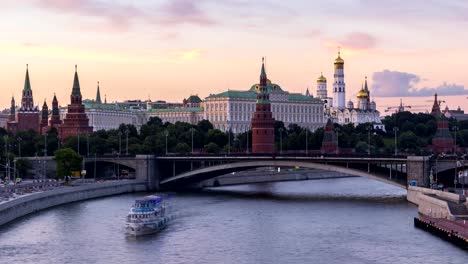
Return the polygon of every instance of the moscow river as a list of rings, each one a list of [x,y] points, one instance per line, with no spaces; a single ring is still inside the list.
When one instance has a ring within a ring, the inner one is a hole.
[[[198,193],[174,194],[171,199],[180,216],[160,233],[136,239],[126,237],[124,233],[124,220],[134,199],[144,194],[123,195],[64,205],[22,218],[0,229],[0,263],[16,264],[35,263],[161,263],[165,264],[180,263],[350,263],[426,263],[467,263],[468,253],[424,231],[414,228],[413,219],[417,214],[417,207],[403,200],[406,191],[364,178],[345,178],[341,179],[272,183],[214,188]]]

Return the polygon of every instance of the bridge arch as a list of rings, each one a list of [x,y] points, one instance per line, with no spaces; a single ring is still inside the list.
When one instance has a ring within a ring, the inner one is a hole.
[[[181,183],[189,184],[199,182],[229,173],[239,171],[262,167],[297,167],[338,172],[355,176],[364,177],[402,188],[406,188],[406,184],[401,184],[386,178],[377,176],[370,173],[359,170],[331,164],[325,164],[307,161],[275,160],[263,160],[259,161],[245,161],[229,163],[207,167],[202,168],[182,173],[178,175],[161,180],[160,185],[164,187],[167,186],[179,185]]]

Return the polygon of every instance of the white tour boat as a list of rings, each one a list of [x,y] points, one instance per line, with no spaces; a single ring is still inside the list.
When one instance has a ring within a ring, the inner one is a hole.
[[[137,236],[155,233],[164,228],[171,219],[173,218],[170,214],[170,206],[167,202],[165,198],[160,196],[152,195],[139,199],[137,199],[134,204],[131,208],[129,213],[127,217],[126,226],[126,232],[128,235]]]

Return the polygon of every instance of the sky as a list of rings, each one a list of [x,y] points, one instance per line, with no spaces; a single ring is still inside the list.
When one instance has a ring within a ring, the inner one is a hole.
[[[259,79],[261,58],[265,56],[268,78],[289,92],[304,93],[308,86],[315,96],[316,80],[322,71],[328,82],[328,91],[331,96],[334,62],[339,46],[345,63],[346,100],[355,100],[356,94],[367,75],[372,95],[383,114],[388,107],[398,105],[401,97],[406,105],[416,104],[430,109],[432,93],[438,92],[449,108],[461,107],[468,111],[468,34],[464,31],[468,24],[468,2],[463,0],[275,0],[199,0],[195,1],[183,0],[5,0],[0,2],[0,23],[2,31],[0,38],[0,108],[7,108],[13,95],[19,102],[24,82],[25,68],[28,63],[35,103],[41,105],[44,100],[50,103],[55,92],[61,105],[69,104],[75,66],[77,63],[83,98],[95,98],[98,80],[102,95],[109,102],[131,99],[147,99],[180,102],[192,94],[202,97],[228,90],[246,90]]]

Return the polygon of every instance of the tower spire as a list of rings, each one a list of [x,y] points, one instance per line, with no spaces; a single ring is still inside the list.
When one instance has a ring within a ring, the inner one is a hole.
[[[26,66],[26,73],[25,80],[24,91],[30,91],[31,89],[31,87],[29,75],[28,64],[26,64],[27,68]]]
[[[102,103],[101,99],[100,90],[100,85],[98,80],[97,85],[97,90],[96,99],[96,103],[100,104]]]
[[[75,65],[75,71],[73,87],[72,92],[72,96],[77,96],[81,97],[80,85],[77,70],[77,65]]]

